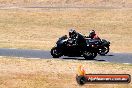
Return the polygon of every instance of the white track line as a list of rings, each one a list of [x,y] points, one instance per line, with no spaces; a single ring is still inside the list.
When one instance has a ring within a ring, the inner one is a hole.
[[[132,64],[132,63],[122,63],[125,64]]]

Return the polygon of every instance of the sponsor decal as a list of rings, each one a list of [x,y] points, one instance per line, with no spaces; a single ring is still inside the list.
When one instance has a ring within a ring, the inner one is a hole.
[[[128,74],[86,74],[86,72],[82,65],[80,65],[78,69],[78,74],[76,76],[76,80],[79,85],[82,85],[88,83],[119,83],[117,84],[122,83],[130,83],[131,81],[131,76]]]

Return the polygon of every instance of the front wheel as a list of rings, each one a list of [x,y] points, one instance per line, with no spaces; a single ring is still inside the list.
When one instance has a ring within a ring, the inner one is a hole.
[[[53,47],[51,50],[51,56],[52,54],[53,58],[57,58],[61,57],[61,52],[56,48],[58,47]]]
[[[107,54],[109,51],[109,46],[102,46],[104,47],[100,48],[98,54],[103,55]]]
[[[83,57],[87,60],[92,60],[98,55],[96,54],[98,53],[94,52],[85,51],[83,55]]]

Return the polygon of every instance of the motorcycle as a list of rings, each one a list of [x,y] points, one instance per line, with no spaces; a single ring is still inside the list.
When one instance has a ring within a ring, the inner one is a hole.
[[[109,51],[110,50],[109,45],[110,47],[110,42],[104,39],[99,40],[93,39],[88,39],[91,40],[90,43],[90,44],[94,45],[97,49],[98,50],[98,54],[102,55],[106,55]]]
[[[90,43],[86,41],[89,41],[83,37],[85,36],[82,36],[81,34],[77,35],[80,37],[77,39],[74,39],[74,40],[67,37],[68,36],[63,36],[60,38],[59,39],[56,43],[56,44],[51,50],[51,54],[53,57],[54,58],[58,58],[62,56],[77,57],[83,57],[87,60],[94,59],[97,55],[97,54],[96,50],[97,52],[96,48],[95,48],[91,45],[87,44]],[[81,44],[76,43],[78,44],[75,44],[73,43],[79,41],[79,38],[81,39],[85,39],[84,40]]]

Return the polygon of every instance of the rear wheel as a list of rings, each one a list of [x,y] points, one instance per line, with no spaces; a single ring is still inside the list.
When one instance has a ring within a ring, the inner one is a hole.
[[[98,54],[103,55],[107,54],[109,51],[109,46],[103,46],[103,48],[99,49],[99,50]]]
[[[92,60],[98,55],[96,54],[98,53],[94,52],[85,51],[83,55],[83,57],[87,60]]]
[[[52,54],[53,58],[57,58],[61,57],[61,52],[56,48],[58,47],[53,47],[51,50],[51,56]]]

